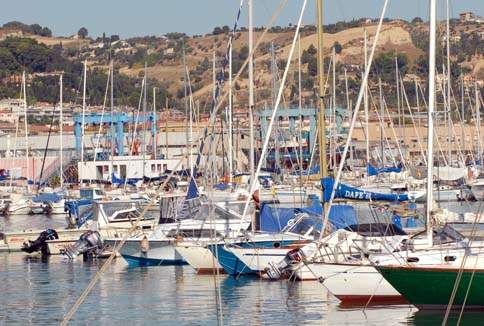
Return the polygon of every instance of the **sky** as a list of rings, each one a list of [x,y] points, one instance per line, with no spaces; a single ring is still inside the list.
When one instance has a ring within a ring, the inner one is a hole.
[[[148,35],[160,35],[170,32],[183,32],[190,35],[210,33],[215,26],[233,25],[240,0],[85,0],[77,1],[55,0],[11,0],[3,2],[0,12],[0,24],[15,20],[30,24],[35,23],[49,27],[57,36],[68,36],[76,33],[80,27],[86,27],[92,37],[100,36],[104,32],[108,35],[117,34],[124,38]],[[324,16],[325,24],[355,18],[379,16],[384,2],[383,0],[324,0]],[[418,15],[428,21],[428,0],[390,0],[386,17],[410,20]],[[254,0],[254,23],[258,26],[264,26],[281,0]],[[450,0],[451,16],[457,17],[460,12],[471,11],[480,16],[484,16],[484,0]],[[286,26],[290,23],[296,24],[303,0],[290,0],[274,25]],[[304,17],[303,23],[312,25],[315,21],[315,0],[308,0],[308,4]],[[438,16],[445,17],[445,0],[437,0]],[[246,4],[241,19],[240,26],[247,26]]]

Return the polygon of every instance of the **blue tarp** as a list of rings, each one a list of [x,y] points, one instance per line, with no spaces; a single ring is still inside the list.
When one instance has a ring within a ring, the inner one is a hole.
[[[59,202],[63,197],[56,193],[42,193],[32,198],[32,201],[37,203],[48,202]]]
[[[214,184],[214,188],[218,189],[219,190],[225,190],[229,188],[231,186],[227,183],[219,183],[215,185]]]
[[[128,184],[132,185],[136,183],[142,179],[138,178],[128,178],[128,180],[122,179],[117,177],[114,172],[113,172],[111,176],[111,183],[116,184],[125,184],[125,182]]]
[[[271,204],[262,204],[260,215],[260,230],[265,232],[274,233],[280,232],[294,216],[300,213],[306,213],[310,215],[316,215],[322,219],[322,207],[318,201],[313,201],[313,205],[311,207],[301,208],[284,208],[276,207]],[[357,224],[357,220],[356,213],[353,207],[349,205],[333,205],[330,210],[329,220],[334,229],[346,228],[347,226]]]
[[[370,164],[368,164],[367,168],[367,172],[369,176],[374,176],[382,173],[386,173],[395,172],[397,173],[401,172],[402,168],[400,164],[400,166],[396,166],[377,168],[375,167]]]
[[[93,213],[91,209],[85,214],[83,215],[80,214],[79,209],[80,206],[92,206],[92,200],[90,199],[82,199],[78,200],[66,201],[64,205],[64,209],[69,215],[74,217],[76,221],[76,225],[79,227],[83,224],[89,219],[93,219],[92,218]]]
[[[385,194],[367,191],[363,190],[350,186],[339,183],[335,191],[334,198],[338,198],[369,201],[369,200],[380,201],[408,201],[408,194]],[[322,178],[323,196],[323,201],[329,202],[334,185],[334,179],[330,177]]]

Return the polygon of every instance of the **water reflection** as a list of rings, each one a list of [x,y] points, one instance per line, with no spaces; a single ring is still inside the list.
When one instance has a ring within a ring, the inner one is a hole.
[[[422,310],[420,311],[416,311],[412,316],[408,318],[408,324],[415,325],[431,325],[441,325],[444,318],[444,311],[426,311]],[[460,323],[462,325],[482,325],[484,320],[484,315],[482,312],[470,311],[465,311],[462,316]],[[455,311],[450,313],[447,324],[450,325],[457,325],[458,320],[460,312],[459,311]]]
[[[254,277],[242,277],[238,279],[229,276],[197,275],[187,266],[175,266],[130,268],[119,258],[110,266],[74,317],[72,325],[154,324],[173,325],[212,325],[217,323],[217,319],[223,319],[224,325],[262,325],[271,324],[294,325],[342,325],[397,325],[406,324],[424,325],[441,324],[443,312],[422,312],[411,306],[405,305],[369,307],[365,309],[358,307],[349,308],[340,306],[339,301],[328,293],[319,282],[264,281]],[[0,324],[58,324],[98,270],[102,261],[69,261],[61,257],[41,258],[37,256],[27,257],[22,254],[0,254]],[[463,317],[463,324],[481,324],[483,314],[467,311]],[[455,324],[459,315],[451,314],[450,324]]]

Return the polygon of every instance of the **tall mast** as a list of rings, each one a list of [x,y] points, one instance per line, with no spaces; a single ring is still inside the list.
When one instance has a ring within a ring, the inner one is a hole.
[[[464,141],[465,135],[464,129],[465,125],[464,108],[464,86],[462,73],[460,77],[461,95],[461,120],[462,118],[461,125],[461,147],[463,152],[465,153],[465,139]]]
[[[142,139],[143,143],[142,151],[143,159],[143,177],[145,177],[146,173],[146,142],[146,134],[147,102],[147,91],[148,87],[147,82],[147,63],[145,62],[144,72],[144,76],[143,105],[143,135]]]
[[[189,77],[189,72],[187,67],[186,66],[186,71],[189,89],[189,153],[190,175],[193,176],[194,167],[193,162],[193,100],[190,82]]]
[[[157,124],[156,113],[156,87],[153,87],[153,124],[155,125],[153,139],[152,143],[153,149],[153,158],[156,159],[157,159],[157,127],[156,122]]]
[[[433,139],[434,123],[433,118],[435,107],[435,66],[436,44],[436,0],[430,0],[430,29],[429,52],[429,89],[428,112],[428,132],[427,137],[428,141],[427,158],[427,198],[426,209],[427,231],[428,245],[433,246],[433,230],[432,221],[433,199]]]
[[[482,149],[481,128],[480,107],[479,93],[478,90],[477,79],[475,82],[475,94],[476,116],[476,120],[478,139],[478,158],[481,162],[482,164]]]
[[[318,140],[319,138],[320,161],[320,170],[322,178],[327,177],[326,146],[325,121],[324,92],[325,94],[324,85],[324,78],[323,35],[323,5],[322,0],[317,0],[317,23],[318,45],[318,57],[317,64],[319,80],[318,79],[319,87],[319,112],[318,127],[319,133]],[[327,207],[327,203],[325,203],[324,212],[326,212]]]
[[[232,184],[233,180],[233,130],[232,121],[233,107],[232,100],[232,51],[233,47],[232,46],[232,38],[230,38],[229,49],[229,83],[228,116],[228,131],[229,135],[228,139],[229,145],[228,153],[229,167],[229,183]]]
[[[333,45],[332,52],[332,63],[333,61],[332,70],[332,83],[333,81],[332,88],[332,116],[333,120],[332,125],[333,151],[332,155],[333,159],[333,168],[336,168],[337,163],[336,158],[337,136],[336,123],[336,69],[335,71],[336,63],[336,55],[334,46]]]
[[[396,91],[397,97],[397,110],[398,118],[399,138],[399,142],[401,143],[403,137],[401,117],[401,113],[400,94],[400,82],[399,78],[398,61],[397,55],[395,55],[395,71],[396,87],[397,93]]]
[[[450,167],[452,162],[451,141],[451,129],[452,125],[451,110],[451,90],[450,57],[450,15],[449,0],[446,0],[446,15],[447,13],[446,22],[446,39],[447,73],[447,111],[448,133],[447,137],[448,141],[448,164]]]
[[[347,75],[347,70],[345,67],[344,72],[345,84],[346,102],[348,118],[349,121],[351,121],[352,116],[351,112],[352,113],[349,96],[348,80]]]
[[[169,158],[168,147],[168,119],[170,118],[170,114],[168,101],[168,97],[165,97],[166,116],[165,119],[165,155],[166,153],[165,159],[167,159]]]
[[[29,146],[28,133],[27,112],[27,108],[26,87],[26,76],[25,71],[24,69],[22,76],[23,94],[24,116],[25,141],[26,155],[25,153],[26,158],[26,162],[27,174],[26,173],[27,181],[27,191],[29,191],[30,170],[29,153]],[[34,178],[32,175],[32,179]]]
[[[254,123],[253,114],[254,106],[253,71],[253,0],[248,0],[248,26],[249,24],[248,39],[249,53],[248,70],[249,86],[248,84],[249,92],[249,129],[250,151],[249,157],[250,167],[250,171],[251,179],[255,178],[254,177],[255,169],[255,160],[254,153],[255,149],[254,136]]]
[[[421,122],[420,107],[419,98],[419,94],[418,83],[417,78],[415,78],[414,83],[415,87],[416,105],[417,112],[418,118],[418,128],[420,134]]]
[[[381,157],[381,162],[384,167],[385,163],[385,159],[384,142],[384,128],[384,106],[382,88],[381,78],[380,77],[378,78],[379,94],[380,115],[381,122],[380,125],[380,137]]]
[[[365,87],[364,92],[364,106],[365,124],[365,128],[366,150],[366,165],[367,167],[370,162],[370,158],[369,139],[369,125],[368,98],[368,83]],[[367,56],[368,52],[367,47],[367,31],[368,30],[364,29],[364,67],[365,71],[367,70],[368,60]],[[368,173],[367,174],[367,183],[369,182]]]
[[[87,66],[87,60],[85,60],[84,62],[84,66],[83,87],[83,97],[82,112],[81,133],[81,167],[83,166],[84,158],[84,143],[85,125],[85,121],[86,101],[86,86]],[[81,171],[78,172],[82,182],[83,173],[81,173]]]
[[[299,117],[299,139],[298,144],[299,142],[299,164],[300,176],[301,188],[302,186],[303,161],[302,136],[303,128],[304,128],[302,114],[302,82],[301,59],[301,43],[300,32],[298,35],[298,95]]]
[[[110,128],[111,134],[111,156],[110,161],[111,169],[110,178],[112,177],[111,176],[114,171],[114,149],[115,143],[114,110],[114,62],[115,61],[111,60],[111,67],[110,71],[111,75],[110,81],[111,85],[110,90],[110,104],[111,124]],[[116,141],[121,142],[122,147],[124,145],[122,140],[119,139]],[[120,123],[119,120],[118,123]]]
[[[59,107],[60,111],[59,122],[60,142],[60,146],[59,150],[60,154],[59,158],[60,162],[60,168],[59,175],[60,183],[60,187],[63,188],[63,154],[64,156],[63,149],[63,76],[61,73],[60,78],[60,96]]]

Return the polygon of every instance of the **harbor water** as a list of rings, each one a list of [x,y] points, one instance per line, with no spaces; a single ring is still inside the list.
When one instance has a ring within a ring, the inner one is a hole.
[[[337,299],[328,294],[323,286],[316,281],[297,282],[287,281],[270,282],[251,277],[235,278],[221,274],[218,279],[212,275],[197,275],[187,266],[173,266],[138,268],[128,268],[122,260],[118,258],[104,274],[71,321],[71,325],[214,325],[218,323],[225,325],[391,325],[413,324],[418,325],[440,324],[443,312],[421,312],[409,305],[370,307],[341,307]],[[13,325],[50,325],[59,324],[103,262],[69,261],[61,257],[42,258],[20,254],[0,254],[0,324]],[[466,312],[463,320],[473,324],[483,320],[483,314]],[[221,304],[217,304],[218,292]]]

